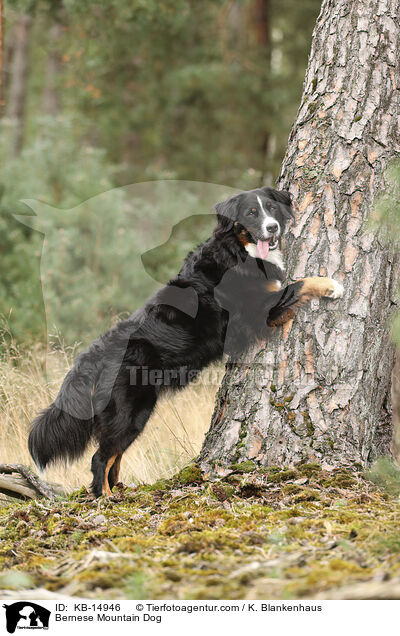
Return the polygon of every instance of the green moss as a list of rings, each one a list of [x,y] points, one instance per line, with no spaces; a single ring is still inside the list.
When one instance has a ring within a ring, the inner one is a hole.
[[[303,411],[302,414],[307,431],[307,435],[311,437],[312,437],[315,431],[315,428],[312,422],[310,415],[307,411]]]
[[[293,484],[285,484],[287,485],[283,486],[282,490],[285,494],[292,495],[297,493],[301,491],[301,489],[299,485]]]
[[[222,502],[228,500],[235,492],[235,487],[230,485],[221,483],[217,483],[212,485],[210,491],[211,489],[211,495],[217,499],[217,500]]]
[[[318,82],[317,78],[313,78],[312,83],[311,81],[312,87],[312,88],[313,93],[316,89],[317,84]]]
[[[301,474],[309,477],[316,474],[320,473],[322,469],[320,465],[317,463],[308,463],[300,465],[297,468]]]
[[[201,483],[203,480],[201,469],[195,464],[191,464],[180,471],[177,477],[179,482],[186,485],[196,483]]]
[[[239,463],[235,463],[230,466],[230,470],[240,473],[246,473],[253,472],[256,468],[256,466],[254,462],[250,460],[247,461]]]
[[[362,119],[362,115],[359,115],[355,117],[353,121],[356,122],[360,121]]]
[[[287,469],[282,471],[276,472],[271,472],[268,477],[268,481],[278,483],[280,482],[287,481],[291,479],[295,479],[298,475],[297,471],[292,469]]]
[[[293,501],[296,503],[305,502],[318,501],[320,498],[320,494],[318,491],[310,489],[311,488],[302,488],[300,492],[293,497]]]
[[[357,481],[354,476],[347,472],[339,471],[329,478],[330,479],[325,480],[325,484],[328,486],[343,488],[348,488],[356,485]]]
[[[222,599],[265,598],[279,599],[313,597],[323,590],[351,584],[355,581],[369,581],[381,573],[383,563],[388,576],[398,577],[400,546],[398,535],[399,501],[363,478],[359,471],[342,469],[328,473],[315,463],[302,464],[294,469],[274,465],[257,472],[255,462],[250,462],[251,474],[239,472],[219,481],[184,484],[177,479],[159,482],[150,489],[146,486],[118,491],[109,499],[90,501],[80,492],[81,499],[72,498],[55,504],[24,502],[0,509],[0,568],[4,574],[11,571],[28,575],[30,586],[42,587],[56,592],[72,581],[76,596],[88,598]],[[290,483],[302,476],[308,477],[309,484]],[[98,524],[94,521],[100,513],[107,521]]]
[[[174,486],[174,480],[172,479],[162,479],[152,484],[139,486],[139,489],[148,492],[158,491],[161,492],[169,490]],[[179,478],[179,473],[178,476]]]
[[[302,591],[306,592],[318,585],[319,589],[327,589],[332,586],[337,585],[345,578],[351,581],[355,581],[366,577],[368,570],[361,567],[356,563],[347,561],[343,559],[334,558],[327,565],[322,565],[312,563],[310,572],[305,578]]]
[[[247,434],[247,430],[246,421],[242,421],[239,433],[239,438],[238,442],[236,446],[236,450],[234,458],[234,462],[238,462],[240,458],[240,450],[245,447],[245,442],[244,440]]]
[[[78,490],[71,493],[68,497],[68,499],[72,501],[76,500],[78,501],[82,499],[87,497],[89,493],[88,492],[87,488],[84,486]]]

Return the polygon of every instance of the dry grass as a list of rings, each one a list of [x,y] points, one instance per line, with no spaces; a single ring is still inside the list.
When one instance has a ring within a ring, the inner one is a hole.
[[[124,455],[121,470],[121,478],[126,484],[142,482],[151,483],[162,477],[170,476],[187,463],[198,453],[209,425],[213,409],[216,386],[208,386],[200,382],[185,390],[160,401],[143,434]],[[30,352],[22,353],[15,348],[9,348],[0,360],[0,462],[19,463],[34,466],[27,448],[27,438],[30,421],[39,410],[47,406],[55,397],[61,382],[72,361],[73,351],[59,350],[47,356],[42,346],[38,346]],[[44,478],[49,481],[63,484],[71,489],[89,484],[91,479],[90,460],[94,448],[90,448],[79,461],[69,465],[57,465],[45,471]],[[221,369],[216,369],[215,375],[220,375]]]

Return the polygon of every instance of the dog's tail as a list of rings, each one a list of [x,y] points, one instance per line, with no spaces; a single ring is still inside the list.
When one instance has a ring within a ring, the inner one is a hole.
[[[94,388],[101,369],[101,358],[98,351],[94,351],[92,347],[88,351],[78,356],[73,367],[65,377],[56,400],[46,409],[39,414],[33,422],[29,437],[28,446],[30,453],[36,464],[41,468],[45,468],[49,463],[62,459],[76,459],[83,453],[93,434],[93,421],[94,417],[93,402]]]

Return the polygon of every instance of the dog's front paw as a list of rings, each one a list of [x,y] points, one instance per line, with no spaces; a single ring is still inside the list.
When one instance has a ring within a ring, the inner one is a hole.
[[[342,297],[344,292],[343,286],[339,283],[328,277],[320,277],[309,277],[301,280],[302,284],[300,295],[301,301],[310,300],[313,298],[320,298],[325,297],[335,299]]]
[[[342,297],[344,293],[344,289],[343,285],[332,279],[328,279],[330,284],[324,296],[328,297],[332,299],[337,299]]]

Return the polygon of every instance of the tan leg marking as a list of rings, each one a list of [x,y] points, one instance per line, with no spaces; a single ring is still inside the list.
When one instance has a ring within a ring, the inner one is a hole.
[[[119,481],[120,463],[121,465],[122,454],[118,454],[116,458],[114,463],[115,473],[115,483],[118,483]]]
[[[295,315],[295,309],[313,298],[329,297],[333,299],[336,299],[342,296],[344,291],[342,285],[332,279],[325,277],[308,277],[294,282],[303,282],[303,285],[299,293],[299,298],[297,302],[292,305],[293,306],[282,313],[274,320],[268,322],[268,325],[272,327],[278,327],[284,325],[293,319]]]
[[[328,297],[335,299],[342,296],[344,291],[342,285],[330,278],[324,277],[308,277],[295,282],[303,281],[303,286],[300,291],[300,302],[304,302],[314,298]]]
[[[106,466],[105,473],[104,481],[102,490],[102,494],[106,496],[108,496],[112,495],[112,493],[109,486],[108,479],[108,475],[111,468],[114,462],[117,457],[117,453],[109,459]]]
[[[293,309],[287,309],[274,320],[270,322],[268,322],[268,325],[272,327],[277,327],[281,326],[295,317],[295,313]]]
[[[271,292],[276,292],[281,290],[282,286],[280,281],[278,280],[270,280],[272,281],[268,281],[266,285],[267,290]]]

